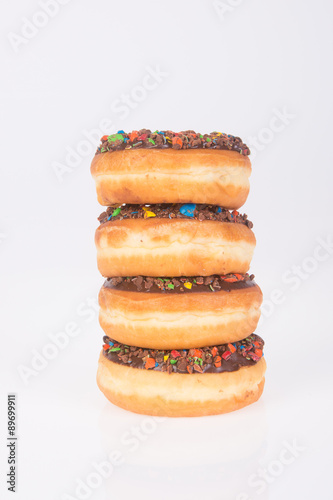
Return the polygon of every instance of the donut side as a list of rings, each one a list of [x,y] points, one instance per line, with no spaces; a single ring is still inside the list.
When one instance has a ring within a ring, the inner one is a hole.
[[[253,232],[245,224],[234,224],[210,220],[162,219],[156,217],[147,219],[126,219],[107,222],[99,226],[96,231],[95,238],[98,268],[102,275],[106,277],[117,276],[134,276],[138,275],[165,276],[199,275],[208,276],[213,274],[246,273],[249,269],[256,242]]]
[[[183,293],[154,293],[125,291],[114,288],[102,287],[99,294],[100,311],[99,316],[100,325],[106,334],[125,344],[131,344],[158,349],[202,347],[206,345],[211,345],[237,341],[245,337],[255,330],[260,316],[260,306],[262,302],[262,293],[258,285],[252,283],[239,289],[234,283],[225,290],[209,291],[205,292]]]
[[[177,150],[169,149],[139,149],[137,150],[123,150],[104,153],[95,156],[91,165],[91,173],[95,181],[98,200],[100,204],[106,206],[121,203],[209,203],[223,206],[232,209],[237,209],[245,203],[249,192],[249,177],[251,173],[251,163],[249,158],[235,151],[208,149]]]
[[[247,366],[231,372],[196,374],[189,375],[177,373],[169,373],[155,371],[141,370],[112,362],[101,353],[98,364],[97,383],[104,395],[113,403],[120,407],[133,412],[148,415],[178,417],[190,417],[221,414],[237,410],[257,401],[263,392],[266,364],[263,358],[252,366]]]

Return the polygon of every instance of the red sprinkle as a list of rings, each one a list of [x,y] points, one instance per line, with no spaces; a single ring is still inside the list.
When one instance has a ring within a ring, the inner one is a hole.
[[[255,353],[259,358],[262,357],[263,352],[262,351],[262,350],[257,348],[256,350],[255,348]]]
[[[174,350],[173,351],[172,349],[171,354],[174,358],[181,356],[182,355],[178,352],[180,351]]]
[[[103,347],[104,350],[107,350],[111,347],[107,344],[104,344]]]
[[[225,351],[222,355],[223,359],[227,360],[231,356],[231,352],[229,351]]]

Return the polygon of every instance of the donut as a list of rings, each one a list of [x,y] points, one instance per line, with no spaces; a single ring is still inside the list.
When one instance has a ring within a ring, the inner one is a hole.
[[[248,148],[239,138],[215,132],[203,135],[189,131],[177,133],[170,131],[157,131],[153,133],[144,129],[127,134],[123,131],[103,138],[91,165],[91,173],[95,181],[98,200],[100,204],[107,206],[119,203],[151,203],[209,203],[223,206],[230,209],[237,209],[245,203],[249,192],[249,177],[251,173],[251,163],[248,156],[250,152]]]
[[[110,207],[98,217],[101,223],[96,231],[95,238],[98,268],[104,277],[123,276],[136,276],[141,275],[158,277],[163,276],[209,276],[215,274],[246,273],[249,269],[256,241],[251,229],[252,225],[246,215],[241,215],[236,211],[231,212],[223,208],[211,205],[182,204],[130,205],[126,205]]]
[[[97,383],[100,389],[110,401],[120,407],[133,412],[149,415],[180,417],[190,417],[219,414],[234,411],[257,401],[263,390],[266,365],[263,355],[263,340],[254,334],[241,341],[200,349],[196,348],[185,350],[161,350],[145,349],[121,344],[106,336],[98,364]]]
[[[114,277],[106,280],[99,293],[100,312],[99,317],[100,324],[106,335],[115,337],[120,343],[139,345],[144,348],[163,349],[183,349],[239,341],[255,330],[260,316],[260,306],[262,302],[262,293],[259,287],[253,280],[253,276],[236,274],[223,276],[167,278],[142,277]]]

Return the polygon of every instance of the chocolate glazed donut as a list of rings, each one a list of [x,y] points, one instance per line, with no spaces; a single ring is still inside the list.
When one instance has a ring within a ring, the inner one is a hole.
[[[130,278],[116,277],[106,280],[99,294],[100,313],[99,318],[100,324],[106,334],[115,337],[120,342],[137,345],[147,348],[163,349],[201,347],[218,343],[233,342],[242,339],[255,330],[260,316],[260,307],[262,300],[261,290],[250,275],[234,275],[202,277],[158,278],[140,276]]]
[[[234,209],[241,207],[246,201],[249,190],[249,177],[251,173],[251,163],[248,157],[250,151],[240,138],[216,132],[204,135],[189,131],[177,133],[170,131],[152,131],[144,129],[127,134],[123,130],[109,136],[104,136],[91,165],[91,172],[96,184],[98,200],[102,205],[111,205],[117,203],[184,203],[191,201],[195,203],[211,203]]]
[[[127,205],[111,207],[99,217],[101,224],[96,232],[95,241],[97,249],[98,268],[104,277],[148,275],[153,276],[209,276],[213,274],[246,273],[249,268],[255,245],[255,236],[251,230],[252,224],[247,218],[246,214],[242,215],[235,211],[231,212],[218,206],[189,204],[159,204],[150,206],[140,205]]]
[[[236,410],[254,402],[259,398],[263,390],[266,365],[263,355],[263,340],[254,334],[240,342],[198,349],[182,350],[161,350],[144,349],[118,343],[105,336],[103,350],[100,356],[97,377],[97,382],[101,390],[110,401],[127,410],[150,415],[169,416],[198,416],[218,414]]]

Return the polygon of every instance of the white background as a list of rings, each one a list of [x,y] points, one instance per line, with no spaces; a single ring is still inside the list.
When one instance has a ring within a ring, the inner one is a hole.
[[[6,408],[7,392],[17,392],[18,428],[18,484],[15,498],[22,500],[159,498],[186,500],[195,497],[223,500],[333,498],[331,483],[332,424],[331,293],[332,249],[325,249],[322,242],[333,237],[332,219],[329,210],[332,188],[332,74],[331,63],[333,6],[329,0],[227,0],[217,8],[212,0],[127,1],[71,0],[45,19],[38,1],[1,2],[2,116],[0,243],[1,267],[1,443],[1,498],[14,498],[7,490]],[[263,321],[257,331],[266,340],[267,380],[263,398],[255,405],[230,415],[192,419],[157,419],[131,414],[110,405],[96,387],[95,374],[103,334],[97,322],[96,298],[103,279],[98,275],[93,237],[100,211],[89,170],[102,120],[110,122],[102,133],[142,128],[183,130],[190,128],[204,133],[217,130],[238,135],[251,144],[253,169],[250,195],[244,209],[254,223],[257,246],[251,269],[264,293]],[[74,327],[76,335],[44,365],[24,380],[18,370],[32,369],[33,358],[51,342],[50,336]],[[106,460],[117,449],[122,458],[107,479],[97,474],[94,465]],[[65,161],[69,150],[78,152],[74,166]],[[146,76],[153,70],[163,73],[157,82]],[[44,27],[29,28],[26,19]],[[120,104],[129,94],[132,106]],[[266,479],[257,480],[263,469],[267,470]],[[274,118],[278,112],[284,114],[284,122]],[[87,143],[86,133],[97,136]],[[297,445],[293,455],[286,448]],[[141,88],[149,81],[150,90]],[[65,171],[59,176],[59,163]]]

